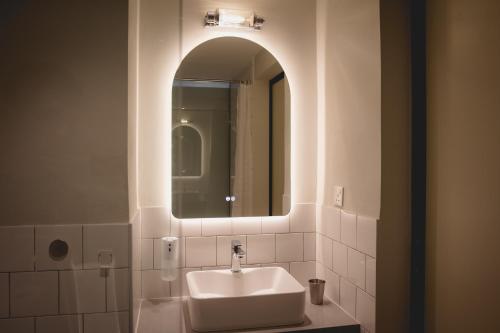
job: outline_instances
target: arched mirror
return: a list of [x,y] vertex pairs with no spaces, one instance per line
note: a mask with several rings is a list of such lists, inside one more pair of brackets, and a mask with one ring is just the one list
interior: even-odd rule
[[172,210],[175,217],[182,218],[258,216],[276,216],[289,214],[290,206],[290,93],[287,77],[278,61],[263,47],[246,39],[231,37],[224,37],[210,40],[193,49],[185,58],[176,72],[172,95],[172,186],[173,194]]

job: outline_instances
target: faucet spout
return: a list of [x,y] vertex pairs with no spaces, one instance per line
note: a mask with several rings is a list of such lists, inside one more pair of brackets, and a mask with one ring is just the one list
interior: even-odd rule
[[245,252],[242,248],[242,243],[238,240],[232,240],[231,243],[231,270],[234,274],[241,271],[241,259],[243,259],[245,254]]

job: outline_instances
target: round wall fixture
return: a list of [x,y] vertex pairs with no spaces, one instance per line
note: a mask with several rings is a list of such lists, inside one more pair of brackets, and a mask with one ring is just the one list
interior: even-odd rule
[[64,259],[67,256],[69,247],[67,243],[64,241],[59,239],[55,239],[57,240],[52,241],[49,247],[49,254],[51,258],[52,259],[56,261],[60,261]]

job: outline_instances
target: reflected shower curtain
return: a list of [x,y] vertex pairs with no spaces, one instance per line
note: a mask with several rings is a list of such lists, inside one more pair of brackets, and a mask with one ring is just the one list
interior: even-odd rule
[[251,215],[253,206],[253,195],[252,191],[253,175],[252,148],[251,114],[249,104],[249,99],[250,90],[247,84],[240,84],[237,97],[236,128],[235,165],[233,186],[232,190],[232,194],[237,199],[232,203],[231,216],[242,216]]

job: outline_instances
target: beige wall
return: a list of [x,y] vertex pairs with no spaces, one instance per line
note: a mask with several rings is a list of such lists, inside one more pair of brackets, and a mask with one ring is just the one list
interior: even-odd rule
[[333,189],[336,184],[344,187],[344,209],[363,215],[378,218],[380,210],[381,148],[381,110],[380,87],[381,83],[380,62],[380,36],[379,1],[347,0],[323,1],[319,0],[318,5],[318,53],[325,53],[318,56],[318,177],[318,202],[333,206]]
[[403,333],[409,331],[409,304],[410,261],[410,98],[409,0],[382,0],[380,8],[381,22],[382,84],[382,164],[381,205],[380,221],[377,230],[377,331],[387,333]]
[[2,13],[2,17],[7,17],[0,30],[0,149],[2,156],[0,167],[0,216],[2,225],[120,222],[128,221],[127,168],[127,38],[128,6],[127,1],[112,0],[108,1],[67,1],[48,0],[44,1],[10,1],[14,10],[10,13]]
[[437,0],[429,2],[428,9],[428,162],[427,304],[428,332],[500,332],[500,323],[498,316],[500,305],[500,261],[498,257],[500,250],[500,148],[500,45],[499,41],[500,21],[500,1]]

